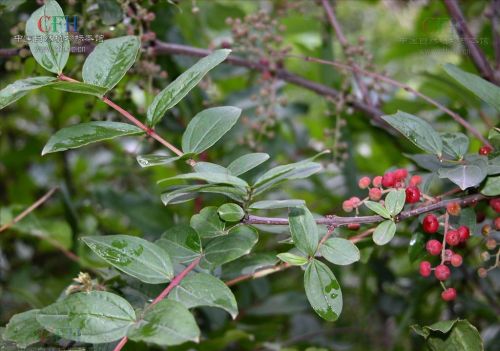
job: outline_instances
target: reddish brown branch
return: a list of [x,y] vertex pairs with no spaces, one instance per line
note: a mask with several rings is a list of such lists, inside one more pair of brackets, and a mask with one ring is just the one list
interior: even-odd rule
[[[128,120],[146,132],[146,133],[159,142],[177,155],[182,157],[184,154],[183,152],[157,134],[154,130],[145,125],[130,113],[109,99],[108,97],[104,96],[102,99],[103,102],[114,109],[118,112]],[[63,81],[74,82],[79,82],[72,78],[68,77],[63,74],[59,74],[58,78]]]
[[[185,269],[172,279],[172,280],[168,285],[153,301],[146,309],[148,309],[164,299],[175,287],[179,285],[182,281],[199,263],[201,259],[201,256],[195,260],[188,265]],[[120,351],[125,345],[128,341],[128,338],[126,336],[121,339],[119,343],[115,346],[114,351]]]
[[[408,218],[419,216],[421,214],[445,208],[448,203],[452,202],[456,202],[462,206],[467,206],[488,198],[479,194],[464,197],[440,201],[430,205],[425,205],[415,209],[402,212],[396,219],[398,222]],[[378,216],[344,217],[334,216],[316,220],[317,224],[324,224],[334,226],[346,225],[352,223],[364,224],[381,222],[386,219]],[[273,267],[263,269],[250,274],[246,274],[228,281],[225,283],[230,286],[248,280],[259,278],[284,270],[293,266],[280,263]],[[288,225],[288,219],[284,218],[274,218],[251,216],[245,222],[249,224]],[[348,239],[352,242],[356,243],[369,236],[374,232],[374,228],[370,228],[362,233]],[[324,240],[319,243],[322,244]]]
[[[290,72],[285,69],[277,69],[273,72],[277,77],[287,82],[304,88],[312,91],[320,95],[335,98],[339,97],[339,92],[332,88],[309,80],[303,77]],[[209,50],[192,47],[180,44],[167,43],[156,40],[153,52],[158,55],[165,54],[183,55],[187,56],[202,57],[209,55],[212,52]],[[377,124],[390,130],[392,128],[379,117],[384,114],[377,108],[369,105],[361,101],[354,101],[350,103],[352,107],[359,111],[367,114],[372,117]],[[269,66],[261,64],[238,57],[234,55],[230,55],[224,62],[233,65],[260,71],[269,71]]]
[[[417,216],[421,214],[445,208],[448,203],[452,202],[456,202],[462,206],[466,206],[488,198],[485,196],[480,194],[476,194],[463,197],[444,200],[429,205],[423,206],[410,210],[402,212],[397,216],[396,221],[398,222],[408,218]],[[321,225],[338,226],[344,226],[350,224],[362,224],[377,223],[386,219],[378,215],[372,215],[370,216],[355,216],[351,217],[333,216],[329,216],[317,219],[316,223]],[[288,218],[263,217],[251,215],[243,222],[250,224],[283,225],[288,225]]]
[[325,60],[317,58],[294,55],[288,55],[291,57],[299,58],[304,60],[332,66],[343,69],[356,72],[373,78],[403,89],[417,96],[436,107],[450,116],[458,123],[461,125],[477,138],[485,145],[492,146],[486,138],[473,126],[470,123],[457,113],[451,110],[437,101],[422,93],[408,85],[378,73],[365,70],[357,66],[353,66],[335,61]]

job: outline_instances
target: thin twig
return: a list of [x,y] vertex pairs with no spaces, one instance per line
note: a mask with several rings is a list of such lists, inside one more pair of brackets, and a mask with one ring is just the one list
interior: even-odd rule
[[492,69],[484,53],[479,46],[474,36],[470,30],[459,6],[456,0],[444,0],[444,3],[452,20],[454,26],[458,35],[462,39],[468,54],[481,75],[486,79],[494,83],[496,83],[495,77]]
[[226,286],[232,286],[237,284],[243,281],[260,278],[286,269],[290,267],[291,267],[291,265],[287,263],[281,263],[273,267],[260,270],[257,271],[253,273],[246,274],[225,282]]
[[[448,203],[453,202],[457,202],[460,206],[464,206],[475,203],[479,201],[487,199],[487,197],[478,194],[456,199],[443,200],[434,204],[422,206],[418,208],[403,212],[397,216],[396,221],[400,221],[412,217],[418,216],[423,213],[434,211],[440,209],[445,208]],[[345,217],[331,216],[333,217],[315,220],[319,224],[324,224],[334,226],[346,225],[350,223],[374,223],[386,220],[379,216]],[[293,266],[280,263],[273,267],[260,270],[250,274],[246,274],[226,282],[226,285],[231,286],[244,281],[259,278],[284,270]],[[288,225],[288,219],[282,218],[273,218],[250,216],[245,222],[249,224]],[[356,243],[367,237],[375,231],[375,228],[370,228],[364,232],[350,238],[349,239],[351,242]]]
[[[335,98],[339,98],[339,92],[331,87],[309,80],[299,75],[294,74],[285,69],[277,69],[273,72],[275,76],[287,82],[314,92],[323,96]],[[204,57],[210,54],[212,51],[205,49],[179,44],[163,42],[158,40],[153,43],[151,49],[152,53],[156,55],[163,55],[167,54],[191,56],[192,57]],[[375,124],[389,131],[394,131],[390,126],[383,121],[380,117],[384,113],[379,109],[369,105],[361,101],[355,100],[347,103],[355,109],[372,117]],[[251,61],[232,55],[230,55],[224,62],[224,63],[247,68],[259,71],[269,71],[269,67],[260,63]],[[19,54],[19,49],[13,48],[11,49],[0,49],[0,58],[8,58]],[[86,55],[90,54],[95,46],[89,45],[87,50],[83,53]]]
[[485,145],[492,147],[488,140],[473,126],[457,113],[451,110],[437,101],[422,93],[406,84],[400,82],[378,73],[365,70],[361,68],[338,62],[311,57],[296,55],[288,55],[288,57],[298,58],[303,60],[332,66],[351,71],[355,71],[374,78],[405,90],[421,98],[452,117],[455,121],[461,125],[480,140]]
[[[475,194],[463,197],[444,200],[438,202],[402,212],[396,217],[396,222],[425,213],[445,208],[448,203],[455,202],[462,206],[466,206],[489,198],[480,194]],[[364,216],[359,216],[347,217],[331,215],[331,216],[316,219],[316,223],[321,225],[340,226],[344,226],[350,224],[365,224],[383,222],[384,218],[378,215]],[[250,215],[244,222],[248,224],[284,225],[288,225],[288,218],[265,217]]]
[[[0,232],[4,231],[11,227],[20,221],[49,199],[59,188],[57,187],[52,187],[49,191],[16,217],[10,222],[0,227]],[[75,254],[67,249],[57,241],[47,236],[35,235],[39,238],[46,241],[57,249],[61,251],[66,257],[75,262],[80,262],[80,258]]]
[[58,187],[53,187],[44,195],[36,201],[26,209],[14,218],[11,222],[7,223],[0,227],[0,232],[2,232],[9,228],[21,220],[49,199],[58,189]]
[[[328,19],[330,23],[334,30],[343,50],[345,50],[349,45],[349,44],[344,34],[341,26],[335,15],[335,11],[331,5],[329,0],[322,0],[322,4],[325,11]],[[366,86],[357,72],[353,70],[353,76],[361,92],[363,99],[368,105],[372,105],[372,104],[368,90]],[[358,67],[354,62],[352,66]]]
[[[273,72],[276,77],[293,84],[314,92],[320,95],[335,98],[339,98],[339,92],[331,87],[317,83],[295,74],[285,69],[276,69]],[[205,49],[197,48],[180,44],[168,43],[160,41],[156,41],[153,47],[153,51],[156,55],[167,54],[181,55],[199,57],[203,57],[209,55],[212,51]],[[379,109],[367,104],[362,101],[355,100],[349,103],[353,108],[372,117],[374,122],[388,130],[394,130],[379,117],[384,113]],[[243,59],[234,55],[230,55],[224,62],[224,63],[247,68],[259,71],[269,71],[269,67],[260,63]]]
[[[102,99],[103,102],[114,109],[118,112],[128,120],[146,132],[150,136],[159,142],[177,155],[182,157],[184,154],[183,152],[157,134],[153,129],[148,127],[127,111],[109,99],[108,97],[104,96]],[[63,74],[59,74],[58,78],[63,81],[74,82],[79,82],[72,78],[68,77]],[[191,160],[190,163],[192,166],[195,162]]]
[[[161,301],[177,286],[181,283],[184,278],[197,266],[201,259],[201,255],[199,257],[188,265],[182,272],[175,276],[165,289],[158,295],[148,307],[146,307],[145,311]],[[115,347],[112,351],[120,351],[124,347],[128,340],[128,339],[125,335]]]

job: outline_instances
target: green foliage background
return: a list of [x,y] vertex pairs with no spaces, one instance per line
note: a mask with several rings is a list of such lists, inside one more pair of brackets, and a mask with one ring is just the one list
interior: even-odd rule
[[[47,204],[0,236],[0,324],[4,326],[13,314],[53,303],[78,273],[102,264],[80,240],[80,236],[119,233],[139,236],[153,241],[174,224],[187,222],[198,206],[193,202],[163,207],[155,181],[189,171],[182,161],[165,167],[139,168],[134,156],[149,153],[161,148],[150,140],[127,138],[96,144],[82,149],[40,156],[42,148],[53,133],[64,126],[96,120],[121,121],[119,116],[93,97],[46,89],[32,93],[0,113],[0,224],[5,224],[54,185],[62,188]],[[362,262],[332,270],[343,286],[344,312],[336,323],[323,322],[310,308],[304,294],[300,267],[233,287],[241,314],[234,322],[223,311],[201,307],[195,314],[204,336],[201,343],[168,348],[174,350],[254,350],[267,349],[298,350],[320,348],[331,350],[422,350],[423,340],[409,329],[412,324],[429,325],[441,319],[466,318],[479,329],[487,350],[498,350],[498,273],[480,281],[475,272],[482,262],[472,251],[466,258],[468,264],[455,277],[460,298],[453,306],[441,302],[439,286],[418,276],[417,263],[408,259],[408,241],[418,225],[417,220],[400,227],[392,245],[374,248],[370,240],[359,243]],[[303,198],[315,214],[339,214],[343,198],[361,194],[356,185],[360,175],[381,175],[387,168],[410,166],[403,153],[415,153],[416,148],[407,141],[371,124],[368,116],[347,108],[337,115],[326,98],[292,84],[282,84],[277,95],[287,97],[288,105],[276,107],[277,122],[272,128],[273,136],[255,134],[247,123],[240,123],[205,155],[207,160],[226,165],[238,156],[251,151],[264,151],[272,156],[267,166],[300,161],[340,142],[348,148],[321,160],[327,170],[309,179],[287,183],[267,197],[272,199]],[[368,1],[338,1],[337,13],[349,41],[356,42],[361,35],[374,58],[374,66],[459,112],[484,134],[488,130],[480,116],[485,116],[496,126],[498,114],[443,73],[442,64],[453,63],[470,72],[475,70],[456,43],[441,44],[455,37],[442,2]],[[130,1],[156,15],[151,27],[160,41],[180,43],[201,48],[217,47],[231,36],[225,17],[239,18],[265,7],[287,28],[281,35],[294,54],[340,60],[344,57],[320,6],[313,1],[302,1],[305,12],[290,10],[280,17],[275,12],[285,1],[199,0],[192,1]],[[214,69],[209,82],[194,90],[156,126],[158,133],[175,145],[180,145],[182,133],[193,115],[208,106],[233,105],[242,107],[244,119],[262,122],[254,111],[260,102],[251,98],[259,89],[259,72],[224,64]],[[112,99],[142,119],[155,94],[197,60],[187,56],[159,55],[155,61],[169,77],[144,73],[140,68],[150,59],[143,53],[141,59],[112,92]],[[98,12],[95,5],[101,1],[86,0],[77,2],[60,1],[67,15],[78,14],[83,32],[121,36],[131,27],[136,34],[145,29],[136,20],[129,26],[116,22],[117,9]],[[383,112],[392,113],[401,110],[424,117],[439,131],[465,131],[442,112],[403,91],[390,89],[381,95]],[[9,49],[16,28],[37,8],[35,1],[3,1],[0,5],[0,45]],[[340,89],[344,81],[353,79],[334,68],[287,57],[284,67],[310,80]],[[105,284],[138,306],[159,293],[160,286],[147,286],[110,270]],[[45,74],[32,57],[0,58],[0,88],[20,78]],[[490,22],[484,18],[485,0],[461,4],[478,37],[490,39],[483,48],[488,57],[493,57]],[[287,228],[272,228],[262,233],[256,251],[269,261],[272,254],[289,250],[280,240],[287,238]],[[81,266],[70,261],[52,244],[39,238],[48,238],[59,246],[75,252],[83,259]],[[66,72],[79,72],[85,56],[71,55]],[[203,195],[203,206],[222,204],[221,197]],[[333,129],[343,120],[339,141],[324,131]],[[475,152],[481,144],[471,137],[470,151]],[[148,349],[145,344],[128,345],[130,350]],[[255,148],[243,138],[254,133]],[[407,42],[413,38],[422,39],[418,45]],[[286,216],[286,212],[277,210],[271,214]],[[251,172],[254,177],[265,167]],[[344,237],[354,233],[341,230]]]

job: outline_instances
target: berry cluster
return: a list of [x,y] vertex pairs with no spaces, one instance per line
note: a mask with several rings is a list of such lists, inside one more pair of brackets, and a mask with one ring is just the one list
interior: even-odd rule
[[376,176],[372,179],[366,176],[361,178],[358,183],[359,189],[368,189],[368,197],[362,200],[357,197],[352,197],[349,199],[344,201],[342,207],[345,212],[351,212],[356,209],[367,200],[376,201],[380,201],[384,193],[388,192],[389,189],[394,188],[404,188],[406,193],[406,203],[412,204],[420,201],[421,197],[421,193],[418,185],[422,183],[422,178],[418,175],[413,175],[408,179],[409,174],[407,170],[403,168],[393,171],[387,172],[382,176]]
[[286,97],[281,95],[280,86],[276,77],[276,71],[284,67],[284,59],[291,51],[291,46],[285,45],[283,34],[287,27],[279,22],[283,18],[269,9],[262,9],[255,13],[249,14],[242,18],[226,18],[225,23],[231,27],[232,38],[221,42],[219,47],[230,48],[235,52],[258,64],[263,70],[258,81],[260,88],[250,97],[255,104],[255,117],[251,120],[247,118],[242,119],[242,123],[248,126],[252,132],[243,136],[239,143],[248,145],[256,151],[263,151],[259,141],[263,137],[270,139],[274,138],[277,119],[280,106],[286,106],[288,102]]
[[[484,224],[481,229],[481,234],[485,237],[484,244],[485,249],[480,255],[481,259],[486,266],[484,267],[480,267],[477,272],[480,278],[485,278],[489,272],[499,267],[500,267],[500,249],[498,243],[498,235],[496,234],[500,229],[500,217],[496,217],[491,224]],[[497,216],[500,212],[500,198],[494,198],[490,200],[489,204],[491,208]],[[493,261],[493,264],[490,263]]]
[[[448,225],[448,228],[444,228],[445,234],[442,241],[433,238],[427,241],[425,248],[428,254],[432,256],[441,256],[440,263],[433,268],[430,262],[426,260],[420,263],[419,271],[421,276],[425,277],[429,277],[433,270],[435,278],[442,282],[447,281],[451,274],[450,265],[454,267],[460,267],[463,262],[463,257],[451,249],[465,245],[470,236],[470,229],[466,226],[461,226],[455,229]],[[437,234],[440,226],[438,217],[433,214],[427,214],[424,218],[422,222],[423,231],[430,235]],[[452,288],[445,288],[443,284],[444,291],[441,296],[444,301],[451,301],[455,299],[457,295],[456,289]],[[444,216],[452,215],[457,216],[460,212],[460,206],[456,203],[450,203],[447,207],[447,214]],[[446,248],[447,244],[450,248]]]

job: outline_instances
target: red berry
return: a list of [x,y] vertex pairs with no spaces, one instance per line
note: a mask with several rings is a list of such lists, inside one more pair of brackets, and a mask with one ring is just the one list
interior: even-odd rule
[[442,244],[438,240],[432,239],[433,240],[429,240],[426,244],[426,248],[427,252],[431,255],[436,256],[440,254],[442,249]]
[[456,202],[452,202],[447,204],[447,211],[450,215],[454,216],[458,216],[459,215],[461,210],[460,205]]
[[419,272],[421,276],[426,277],[430,276],[431,272],[431,267],[432,269],[430,262],[426,261],[422,261],[419,266]]
[[382,178],[382,186],[386,187],[387,188],[392,187],[394,186],[396,182],[396,179],[393,172],[389,172],[385,174],[384,175]]
[[470,235],[470,232],[468,227],[466,226],[460,226],[457,230],[460,239],[460,243],[464,243],[465,242],[469,239]]
[[445,262],[446,261],[450,261],[452,256],[453,256],[454,252],[452,250],[448,249],[446,249],[444,255]]
[[458,267],[462,265],[463,259],[461,255],[457,254],[453,254],[450,260],[451,264],[455,267]]
[[343,210],[346,212],[352,212],[354,208],[353,203],[349,200],[345,200],[342,205]]
[[365,176],[366,177],[363,177],[359,180],[358,185],[361,189],[367,189],[371,182],[370,178]]
[[441,296],[444,301],[452,301],[456,299],[457,294],[455,289],[453,288],[448,288],[441,293]]
[[369,191],[369,197],[372,201],[376,201],[380,200],[382,196],[382,192],[380,188],[371,188]]
[[416,186],[420,184],[421,184],[422,180],[421,176],[417,175],[415,175],[410,178],[410,185],[415,186]]
[[495,199],[491,199],[489,203],[491,207],[495,212],[500,213],[500,198],[493,198]]
[[419,188],[414,186],[409,186],[411,187],[406,188],[406,202],[409,203],[415,203],[419,201],[420,199],[420,192]]
[[356,231],[360,229],[360,224],[358,223],[352,223],[348,224],[347,228],[350,230]]
[[500,231],[500,217],[497,217],[494,222],[495,226],[495,229]]
[[481,155],[486,155],[490,154],[493,150],[490,146],[485,145],[480,148],[478,153]]
[[230,42],[226,41],[224,41],[221,43],[221,47],[225,49],[227,49],[231,48],[231,46]]
[[397,169],[394,173],[394,175],[397,181],[405,180],[408,175],[408,171],[406,169],[402,168],[403,169]]
[[457,230],[449,230],[446,234],[445,239],[447,244],[451,246],[455,246],[459,244],[460,242],[460,236]]
[[272,76],[271,72],[266,70],[267,71],[263,71],[261,75],[262,80],[266,81],[271,79],[272,77]]
[[434,273],[436,278],[441,281],[444,281],[448,279],[451,273],[450,269],[445,265],[443,264],[439,264],[441,265],[436,266]]
[[424,217],[423,222],[423,228],[424,232],[431,234],[437,232],[439,228],[439,224],[438,220],[436,216],[432,214],[429,214]]
[[372,183],[374,187],[380,187],[382,184],[382,176],[377,176],[373,179]]
[[352,204],[355,208],[356,207],[360,204],[361,200],[357,197],[351,197],[349,200]]

